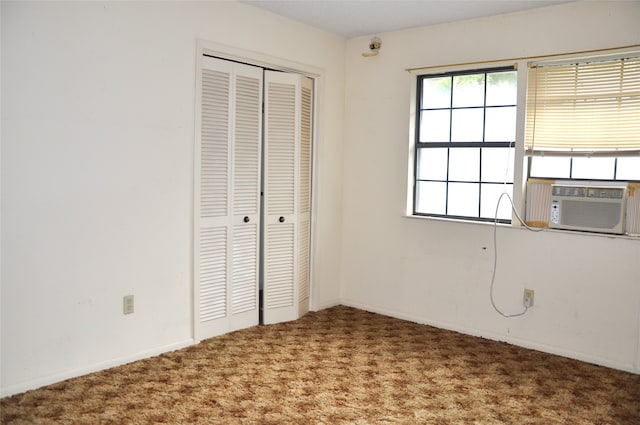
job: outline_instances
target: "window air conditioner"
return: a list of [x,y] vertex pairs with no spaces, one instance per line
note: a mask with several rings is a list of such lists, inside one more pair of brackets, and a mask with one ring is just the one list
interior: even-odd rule
[[623,234],[625,230],[625,222],[627,191],[627,186],[586,185],[564,184],[553,184],[552,188],[549,226],[553,228],[617,234]]

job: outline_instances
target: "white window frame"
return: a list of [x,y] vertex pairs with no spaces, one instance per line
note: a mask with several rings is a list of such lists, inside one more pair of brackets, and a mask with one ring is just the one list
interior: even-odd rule
[[[405,213],[405,217],[433,220],[441,220],[484,224],[491,223],[484,220],[474,220],[474,218],[459,218],[440,216],[417,215],[413,213],[414,209],[414,194],[416,157],[416,132],[418,121],[416,104],[420,95],[417,91],[418,85],[418,77],[423,75],[453,73],[463,71],[471,71],[479,69],[485,69],[511,67],[515,67],[517,78],[517,101],[516,124],[515,153],[513,159],[514,176],[513,181],[513,202],[519,212],[524,210],[524,194],[527,170],[525,169],[526,161],[524,154],[525,107],[521,106],[526,104],[526,89],[527,75],[526,70],[527,64],[526,60],[502,60],[500,61],[491,61],[469,64],[438,67],[409,71],[411,75],[409,141],[409,158],[408,162]],[[513,213],[511,226],[520,225]],[[503,198],[503,202],[509,202]]]
[[[604,52],[609,53],[615,51],[624,52],[632,49],[637,52],[639,46],[630,46],[629,48],[617,49],[606,49],[590,52],[584,52],[573,54],[563,54],[469,63],[456,65],[427,67],[407,70],[411,75],[411,81],[409,105],[409,143],[405,211],[404,216],[410,218],[451,221],[474,224],[493,225],[492,223],[471,218],[465,219],[419,215],[414,214],[414,186],[416,182],[415,170],[416,154],[416,128],[418,121],[416,104],[420,95],[417,91],[417,77],[423,75],[445,73],[510,66],[514,66],[517,72],[517,92],[516,141],[513,167],[514,171],[513,184],[513,204],[520,216],[524,219],[528,174],[528,157],[525,150],[526,112],[528,80],[528,66],[531,60],[539,61],[552,60],[570,60],[585,57],[595,53]],[[512,211],[512,223],[505,226],[519,227],[523,226]],[[624,235],[607,235],[607,237],[627,237],[637,238],[637,235],[630,236]],[[563,230],[553,230],[556,231],[567,232]],[[592,235],[601,236],[597,234]]]

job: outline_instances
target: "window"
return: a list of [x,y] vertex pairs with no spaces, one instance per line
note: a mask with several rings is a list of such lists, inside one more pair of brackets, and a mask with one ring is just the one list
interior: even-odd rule
[[[490,221],[495,219],[497,201],[505,190],[511,197],[513,189],[513,171],[516,128],[517,79],[514,67],[418,76],[415,154],[414,214]],[[503,202],[498,211],[498,219],[502,222],[511,222],[511,207],[508,202]]]
[[430,216],[480,221],[492,221],[496,218],[503,223],[512,223],[511,203],[504,199],[497,208],[499,198],[506,193],[516,202],[514,206],[527,223],[546,228],[550,217],[551,185],[560,181],[602,181],[629,187],[626,210],[626,234],[640,234],[640,88],[640,49],[635,48],[600,50],[590,54],[558,55],[543,58],[517,59],[512,67],[501,67],[510,63],[502,60],[499,68],[456,71],[416,75],[415,100],[415,116],[412,120],[413,151],[408,192],[408,212],[414,216]]
[[618,54],[617,57],[597,57],[570,62],[565,61],[558,63],[551,62],[532,64],[528,71],[526,149],[529,156],[529,177],[624,181],[640,180],[640,58]]

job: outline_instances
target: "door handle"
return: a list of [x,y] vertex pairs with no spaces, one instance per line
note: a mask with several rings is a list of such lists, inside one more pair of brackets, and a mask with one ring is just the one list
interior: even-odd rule
[[243,223],[248,223],[250,220],[251,219],[247,216],[245,216],[243,220],[245,222]]
[[281,223],[285,222],[285,218],[282,216],[280,217],[279,217],[278,221]]

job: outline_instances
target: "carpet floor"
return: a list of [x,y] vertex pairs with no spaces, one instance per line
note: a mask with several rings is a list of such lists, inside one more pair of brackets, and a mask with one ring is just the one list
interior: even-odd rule
[[342,306],[306,315],[297,321],[275,325],[258,326],[209,339],[191,347],[47,386],[0,400],[0,424],[411,424],[532,424],[627,425],[640,424],[640,376],[501,343],[434,328]]

